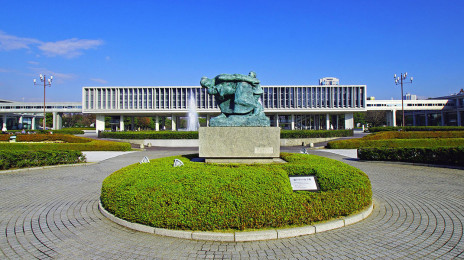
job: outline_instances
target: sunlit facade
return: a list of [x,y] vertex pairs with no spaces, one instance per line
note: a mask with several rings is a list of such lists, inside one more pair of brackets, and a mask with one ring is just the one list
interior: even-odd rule
[[[262,86],[264,92],[261,99],[266,115],[270,117],[272,125],[288,129],[326,129],[353,128],[353,113],[366,111],[366,85],[313,85],[311,86]],[[106,116],[151,116],[168,116],[174,119],[186,116],[188,109],[188,101],[192,96],[196,100],[196,109],[200,116],[210,117],[218,115],[220,111],[215,100],[214,96],[208,94],[206,89],[199,86],[121,87],[84,87],[82,95],[82,107],[84,113],[97,114],[97,119]]]

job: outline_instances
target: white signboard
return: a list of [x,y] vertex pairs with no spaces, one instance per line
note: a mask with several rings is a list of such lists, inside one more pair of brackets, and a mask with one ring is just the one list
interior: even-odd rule
[[309,176],[289,176],[291,185],[293,190],[295,190],[318,191],[319,187],[317,183],[316,177],[312,175],[307,175]]

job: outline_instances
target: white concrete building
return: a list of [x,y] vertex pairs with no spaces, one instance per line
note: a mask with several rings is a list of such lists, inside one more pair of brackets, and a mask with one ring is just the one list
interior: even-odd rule
[[[270,117],[272,125],[281,127],[285,129],[338,129],[343,128],[350,129],[354,128],[353,113],[366,111],[366,85],[309,85],[307,86],[262,86],[264,92],[261,101],[263,105],[266,115]],[[104,116],[119,116],[120,130],[124,129],[124,116],[139,116],[172,117],[173,129],[176,129],[177,118],[186,116],[188,111],[188,101],[191,94],[195,97],[198,114],[208,119],[212,116],[219,115],[220,111],[213,96],[208,94],[206,89],[196,86],[161,86],[127,87],[116,86],[112,87],[84,87],[82,94],[82,109],[83,113],[97,114],[97,131],[104,129]],[[155,128],[159,130],[159,124]]]

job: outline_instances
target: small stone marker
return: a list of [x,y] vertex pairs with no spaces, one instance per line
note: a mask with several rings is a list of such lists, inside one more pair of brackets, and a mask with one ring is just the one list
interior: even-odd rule
[[298,176],[293,175],[289,176],[291,186],[294,191],[296,190],[315,191],[319,191],[319,186],[317,182],[316,176],[312,175]]
[[178,159],[175,159],[173,165],[173,167],[177,167],[182,166],[184,165],[182,161]]
[[141,164],[146,163],[150,163],[149,159],[145,156],[139,163]]
[[152,144],[151,143],[147,143],[147,147],[152,147]]
[[305,154],[309,154],[306,148],[302,148],[304,149],[301,149],[300,153]]
[[9,142],[16,142],[16,137],[14,134],[12,137],[11,135]]

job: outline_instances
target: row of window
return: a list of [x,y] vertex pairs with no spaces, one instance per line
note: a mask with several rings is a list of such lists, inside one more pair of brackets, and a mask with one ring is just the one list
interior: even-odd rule
[[[0,106],[0,109],[42,109],[45,107],[41,106]],[[46,109],[82,109],[82,106],[46,106]]]
[[[217,105],[214,96],[208,94],[205,88],[192,87],[134,88],[94,88],[88,87],[84,89],[84,108],[88,110],[116,110],[114,109],[131,110],[188,109],[190,99],[194,99],[195,104],[197,109],[216,109]],[[299,86],[297,87],[263,87],[264,92],[261,99],[264,109],[301,108],[365,108],[365,86]]]

